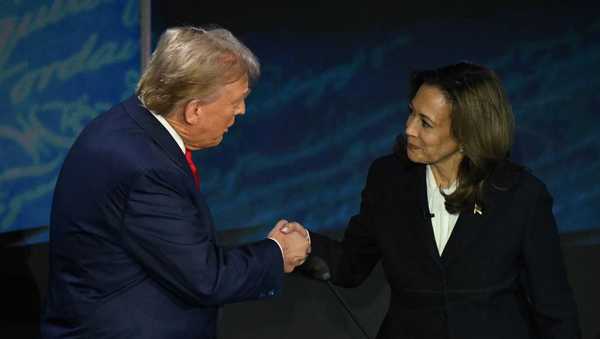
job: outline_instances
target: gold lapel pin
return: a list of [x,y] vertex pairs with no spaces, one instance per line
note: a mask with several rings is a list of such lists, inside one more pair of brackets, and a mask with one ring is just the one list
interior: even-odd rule
[[476,202],[474,206],[473,214],[478,215],[476,214],[481,215],[483,214],[483,213],[482,209]]

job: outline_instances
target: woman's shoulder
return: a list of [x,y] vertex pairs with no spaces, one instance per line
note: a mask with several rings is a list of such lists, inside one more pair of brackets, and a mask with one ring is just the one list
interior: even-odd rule
[[389,154],[379,157],[373,161],[370,168],[370,172],[374,172],[382,174],[394,174],[396,175],[411,169],[419,165],[409,160],[405,153],[394,152],[394,153]]
[[525,194],[537,195],[541,192],[547,192],[546,186],[542,180],[534,174],[532,170],[524,165],[512,161],[507,159],[497,165],[490,178],[490,184],[493,189],[500,191],[519,191]]

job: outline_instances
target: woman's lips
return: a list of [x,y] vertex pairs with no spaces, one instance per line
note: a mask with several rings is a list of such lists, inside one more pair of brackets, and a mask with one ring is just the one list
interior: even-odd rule
[[407,148],[411,150],[415,150],[420,148],[415,145],[410,143],[407,143]]

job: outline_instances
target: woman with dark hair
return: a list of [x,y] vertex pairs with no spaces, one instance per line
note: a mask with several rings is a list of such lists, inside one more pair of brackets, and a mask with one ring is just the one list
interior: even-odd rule
[[377,338],[448,338],[465,339],[499,338],[508,339],[531,338],[580,338],[575,301],[567,280],[552,208],[552,199],[543,183],[522,167],[508,160],[514,132],[514,118],[502,86],[493,71],[471,62],[414,73],[405,136],[398,144],[394,154],[377,159],[370,167],[359,214],[352,217],[342,241],[335,241],[311,231],[312,256],[303,269],[309,269],[316,256],[328,263],[333,284],[349,287],[360,285],[380,259],[391,290],[390,306]]

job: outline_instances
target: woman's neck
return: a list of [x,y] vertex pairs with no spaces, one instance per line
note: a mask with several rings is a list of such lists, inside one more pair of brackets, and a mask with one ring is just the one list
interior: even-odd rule
[[446,161],[435,163],[430,164],[432,172],[436,181],[437,186],[444,189],[452,186],[456,180],[458,175],[458,170],[463,157],[464,156],[460,155],[446,159]]

